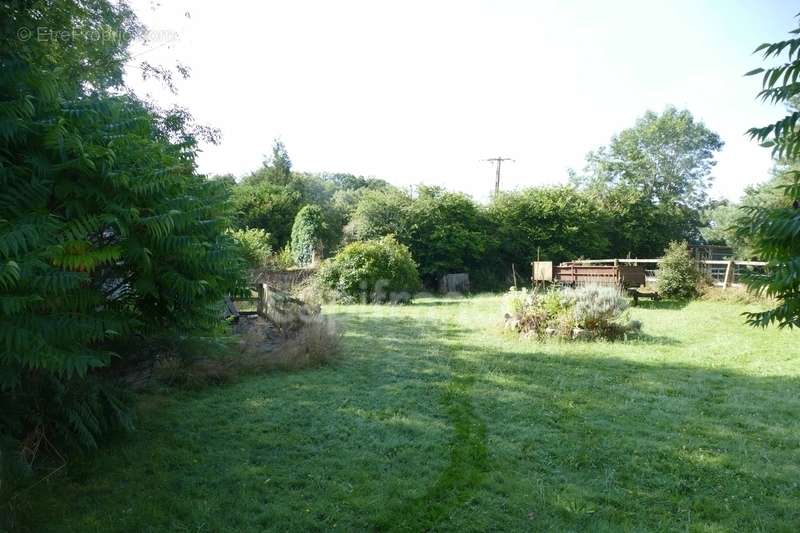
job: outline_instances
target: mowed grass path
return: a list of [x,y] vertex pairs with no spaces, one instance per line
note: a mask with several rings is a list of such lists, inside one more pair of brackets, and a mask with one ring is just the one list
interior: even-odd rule
[[31,530],[42,531],[477,531],[800,531],[800,333],[746,328],[741,321],[742,306],[695,301],[687,306],[645,304],[631,314],[644,322],[645,339],[620,343],[535,343],[502,333],[499,296],[456,301],[426,300],[399,307],[352,306],[327,308],[344,327],[344,357],[337,365],[292,373],[275,373],[194,393],[148,396],[143,400],[138,433],[101,450],[95,457],[71,463],[66,476],[34,491],[26,517]]

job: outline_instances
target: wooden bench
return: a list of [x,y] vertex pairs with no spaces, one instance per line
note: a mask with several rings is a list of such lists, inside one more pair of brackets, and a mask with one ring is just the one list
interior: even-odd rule
[[657,291],[651,290],[645,288],[639,287],[629,287],[627,290],[628,294],[633,298],[633,307],[638,306],[639,298],[649,298],[656,302],[661,298]]

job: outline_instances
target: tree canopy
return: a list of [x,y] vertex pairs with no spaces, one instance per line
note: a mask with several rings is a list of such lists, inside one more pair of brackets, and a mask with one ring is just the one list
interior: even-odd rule
[[587,167],[582,174],[573,173],[572,182],[581,189],[597,196],[616,221],[611,239],[611,252],[615,255],[654,256],[661,253],[671,240],[698,240],[699,212],[706,204],[715,154],[723,145],[718,135],[696,120],[689,111],[668,107],[660,114],[649,111],[631,127],[612,137],[610,144],[587,154]]
[[[204,330],[217,321],[216,305],[225,294],[235,291],[242,276],[242,260],[234,240],[226,233],[232,212],[226,184],[197,175],[195,163],[199,139],[214,140],[209,130],[197,127],[184,109],[162,110],[130,93],[123,84],[122,70],[131,40],[140,35],[141,27],[126,5],[102,1],[64,0],[56,4],[42,3],[34,11],[17,2],[0,4],[0,205],[0,392],[0,437],[24,435],[32,424],[45,424],[56,434],[89,447],[114,423],[128,424],[126,409],[103,386],[88,386],[92,370],[108,365],[119,351],[114,349],[133,335]],[[19,28],[36,26],[92,28],[118,36],[114,39],[16,39]]]

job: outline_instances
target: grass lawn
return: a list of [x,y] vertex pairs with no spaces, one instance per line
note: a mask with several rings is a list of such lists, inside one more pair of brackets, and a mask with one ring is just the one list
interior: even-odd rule
[[800,531],[800,332],[750,329],[741,323],[742,306],[710,302],[643,304],[631,316],[643,321],[646,338],[622,343],[539,343],[521,340],[501,331],[500,297],[483,296],[461,301],[425,300],[399,307],[351,306],[326,308],[343,324],[345,357],[336,365],[305,371],[257,376],[233,385],[143,398],[138,433],[101,450],[96,456],[71,463],[65,476],[32,490],[25,518],[34,531],[371,531],[572,531]]

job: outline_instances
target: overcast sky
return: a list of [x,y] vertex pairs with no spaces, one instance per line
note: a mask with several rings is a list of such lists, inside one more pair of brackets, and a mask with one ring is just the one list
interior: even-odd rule
[[485,199],[493,187],[493,166],[479,160],[500,155],[516,159],[503,167],[502,189],[566,182],[568,168],[582,168],[586,152],[608,142],[613,134],[629,126],[648,109],[659,111],[669,104],[688,109],[725,140],[714,174],[713,196],[737,199],[745,185],[766,180],[771,164],[768,152],[745,138],[745,129],[778,119],[782,109],[755,101],[759,80],[741,75],[762,63],[750,53],[761,42],[781,39],[794,27],[795,3],[783,0],[483,1],[302,1],[226,2],[171,0],[160,6],[149,0],[134,0],[131,4],[153,33],[151,43],[136,45],[137,59],[170,66],[179,61],[192,69],[192,77],[179,83],[177,97],[141,79],[138,70],[129,69],[129,84],[164,105],[177,101],[189,109],[199,122],[221,129],[222,144],[205,147],[199,161],[201,172],[243,175],[259,166],[275,136],[284,140],[296,170],[342,172],[381,177],[397,185],[438,184]]

